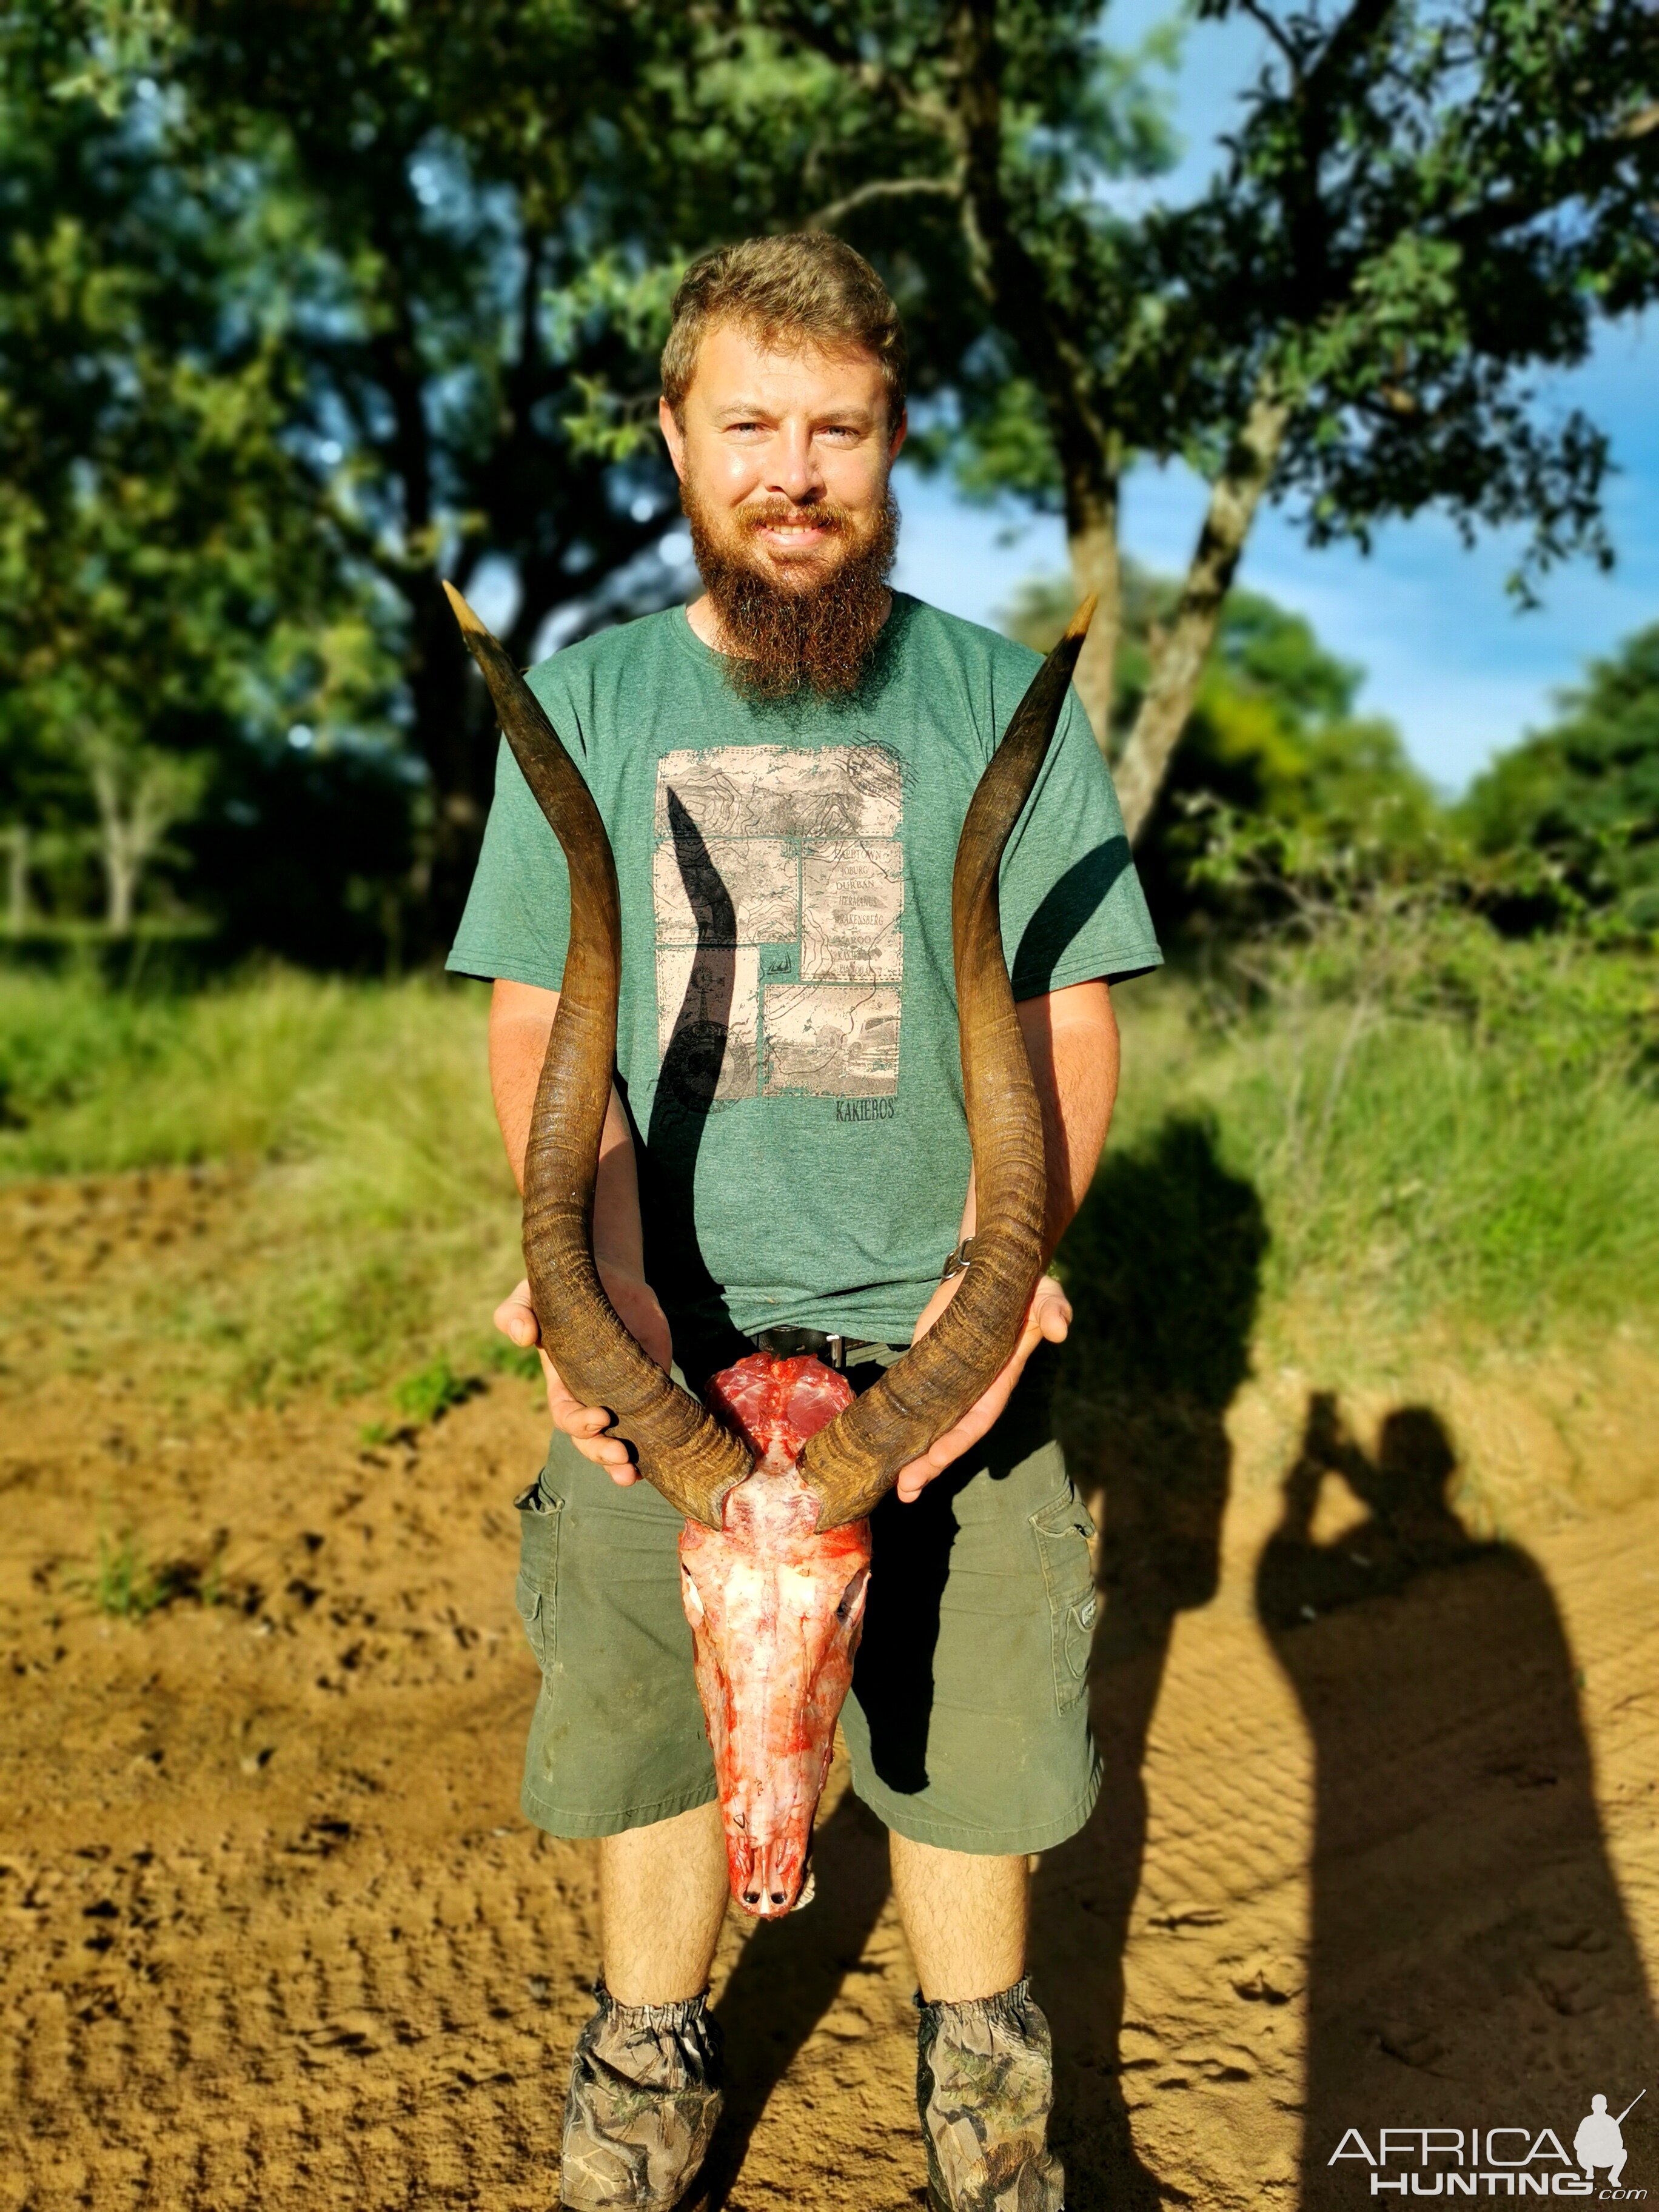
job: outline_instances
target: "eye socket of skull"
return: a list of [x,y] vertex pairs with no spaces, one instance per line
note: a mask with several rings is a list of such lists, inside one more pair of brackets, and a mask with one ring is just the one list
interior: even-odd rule
[[836,1620],[843,1624],[856,1618],[861,1611],[864,1596],[869,1577],[867,1566],[860,1566],[848,1583],[836,1608]]

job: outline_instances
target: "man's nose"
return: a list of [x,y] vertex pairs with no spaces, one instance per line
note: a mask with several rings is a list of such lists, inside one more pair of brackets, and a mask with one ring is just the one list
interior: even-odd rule
[[768,489],[800,504],[822,495],[824,486],[808,425],[786,422],[781,427],[769,455]]

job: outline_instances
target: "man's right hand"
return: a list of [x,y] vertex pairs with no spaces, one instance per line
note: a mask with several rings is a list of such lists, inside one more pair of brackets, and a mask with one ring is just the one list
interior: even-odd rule
[[[584,1456],[605,1469],[619,1486],[628,1486],[640,1479],[625,1442],[605,1434],[612,1417],[607,1409],[585,1405],[570,1392],[540,1345],[539,1330],[526,1279],[495,1310],[494,1323],[515,1346],[538,1350],[546,1380],[550,1413],[556,1428],[568,1437]],[[642,1278],[600,1267],[598,1271],[603,1288],[619,1317],[648,1355],[666,1370],[672,1358],[672,1339],[666,1319],[653,1291]]]

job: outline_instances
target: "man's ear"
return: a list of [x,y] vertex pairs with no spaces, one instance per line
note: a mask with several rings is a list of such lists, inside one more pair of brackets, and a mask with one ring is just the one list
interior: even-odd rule
[[664,397],[659,399],[659,422],[677,476],[684,482],[685,475],[685,441],[683,428],[667,399]]
[[889,455],[890,465],[896,460],[905,441],[908,433],[908,410],[901,413],[890,441]]

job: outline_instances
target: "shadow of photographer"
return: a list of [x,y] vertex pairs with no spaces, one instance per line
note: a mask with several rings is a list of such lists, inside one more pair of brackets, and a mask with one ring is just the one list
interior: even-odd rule
[[[1315,1762],[1301,2212],[1352,2204],[1370,2175],[1354,2158],[1331,2162],[1352,2128],[1376,2150],[1381,2127],[1551,2128],[1567,2149],[1595,2091],[1622,2106],[1659,2063],[1644,1971],[1606,1850],[1572,1656],[1546,1576],[1520,1547],[1473,1538],[1452,1505],[1457,1455],[1439,1417],[1411,1405],[1388,1413],[1370,1454],[1352,1437],[1333,1393],[1311,1396],[1301,1448],[1284,1481],[1282,1519],[1261,1554],[1255,1583],[1259,1615],[1305,1717]],[[1640,2108],[1626,2124],[1632,2173],[1647,2179],[1659,2130]]]
[[1215,1594],[1231,1461],[1224,1417],[1246,1374],[1268,1231],[1256,1190],[1221,1161],[1212,1129],[1200,1119],[1172,1116],[1139,1146],[1109,1155],[1062,1247],[1060,1262],[1076,1317],[1063,1355],[1056,1407],[1069,1468],[1100,1523],[1098,1579],[1106,1600],[1092,1659],[1091,1718],[1104,1769],[1100,1801],[1085,1831],[1043,1858],[1034,1890],[1031,1956],[1036,1987],[1054,2027],[1056,2059],[1055,2143],[1067,2164],[1067,2206],[1152,2212],[1163,2192],[1134,2150],[1120,2076],[1124,1951],[1147,1838],[1145,1751],[1177,1615],[1208,1604]]

